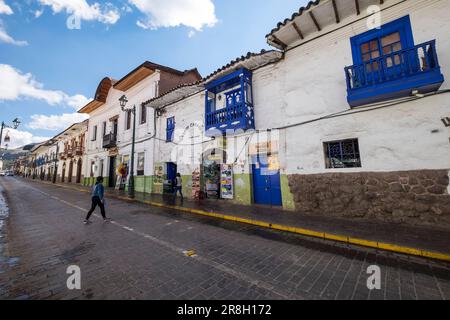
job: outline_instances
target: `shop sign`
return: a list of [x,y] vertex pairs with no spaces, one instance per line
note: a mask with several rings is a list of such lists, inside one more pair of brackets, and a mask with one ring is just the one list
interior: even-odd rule
[[157,164],[159,165],[155,165],[154,170],[154,185],[163,185],[164,181],[164,176],[165,172],[164,167],[162,164]]
[[278,156],[272,156],[268,157],[268,170],[271,171],[276,171],[280,170],[280,165]]
[[198,168],[194,170],[192,174],[192,197],[199,200],[201,197],[201,173],[199,168]]
[[249,150],[249,154],[252,155],[266,155],[274,153],[278,153],[278,141],[264,141],[266,142],[261,142],[250,144]]

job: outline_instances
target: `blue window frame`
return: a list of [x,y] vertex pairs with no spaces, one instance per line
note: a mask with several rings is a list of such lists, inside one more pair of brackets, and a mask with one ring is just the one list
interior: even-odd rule
[[166,137],[166,141],[169,142],[173,142],[175,129],[175,117],[172,117],[167,119]]
[[359,64],[368,61],[372,59],[376,59],[383,55],[402,50],[403,49],[414,47],[414,41],[410,18],[409,15],[386,24],[377,29],[374,29],[351,38],[352,52],[354,64]]
[[426,93],[438,90],[444,81],[444,77],[440,71],[435,39],[415,46],[410,17],[405,16],[382,26],[351,38],[352,55],[354,64],[345,68],[349,104],[353,107],[409,96],[415,91]]

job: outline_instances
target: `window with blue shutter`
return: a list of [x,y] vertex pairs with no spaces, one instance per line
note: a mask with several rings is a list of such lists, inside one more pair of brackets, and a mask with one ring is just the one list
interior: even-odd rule
[[172,142],[174,138],[175,124],[175,117],[172,117],[167,119],[167,124],[166,141],[168,142]]

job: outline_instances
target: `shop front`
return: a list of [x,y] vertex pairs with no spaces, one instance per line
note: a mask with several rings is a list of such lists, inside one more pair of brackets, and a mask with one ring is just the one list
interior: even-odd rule
[[221,197],[220,188],[221,166],[223,162],[224,154],[223,150],[217,149],[213,149],[208,151],[203,155],[203,159],[202,163],[201,170],[203,176],[204,186],[204,193],[206,198],[211,199],[220,199]]

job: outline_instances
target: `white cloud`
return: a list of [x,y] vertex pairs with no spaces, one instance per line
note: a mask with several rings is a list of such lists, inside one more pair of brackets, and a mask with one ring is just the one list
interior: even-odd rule
[[9,15],[13,14],[13,10],[3,1],[5,0],[0,0],[0,14],[4,14]]
[[183,25],[194,29],[200,32],[205,26],[209,27],[213,27],[218,21],[215,14],[215,7],[212,0],[129,0],[137,9],[146,15],[146,21],[141,20],[137,22],[137,25],[145,29],[156,29],[162,27],[175,27]]
[[132,13],[133,11],[131,7],[125,4],[122,8],[121,10],[125,12],[126,13]]
[[[49,140],[49,138],[47,137],[34,136],[32,133],[25,131],[21,131],[12,129],[8,129],[8,131],[7,132],[10,138],[10,142],[8,144],[8,149],[13,149],[27,145],[33,143],[37,143]],[[4,141],[2,144],[2,149],[6,146]],[[6,134],[4,131],[4,135]]]
[[46,101],[50,105],[64,105],[69,106],[75,109],[79,109],[90,101],[82,95],[78,95],[70,96],[61,91],[48,90],[44,89],[42,84],[36,81],[31,73],[23,74],[18,70],[9,65],[4,64],[0,64],[0,100],[17,100],[23,98],[29,98]]
[[73,96],[67,96],[66,94],[65,102],[71,107],[77,110],[78,110],[82,107],[83,107],[88,103],[91,101],[84,96],[80,94],[78,94]]
[[93,21],[98,21],[107,24],[115,24],[120,18],[120,13],[118,9],[110,3],[106,3],[102,5],[97,2],[91,5],[85,0],[39,0],[40,4],[46,6],[50,6],[54,13],[60,13],[64,10],[67,14],[74,15],[82,20]]
[[43,14],[44,10],[42,9],[40,10],[36,10],[34,14],[35,14],[35,18],[38,18]]
[[9,35],[5,29],[2,21],[0,19],[0,42],[4,42],[5,43],[14,45],[19,46],[26,46],[29,44],[25,41],[22,41],[16,40]]
[[143,29],[150,29],[150,27],[144,23],[138,20],[136,23],[137,26]]
[[63,130],[69,127],[73,124],[81,122],[87,119],[89,117],[85,114],[73,113],[68,114],[56,115],[31,115],[31,121],[28,125],[29,129],[39,130],[37,129],[44,130],[55,131],[59,130]]

